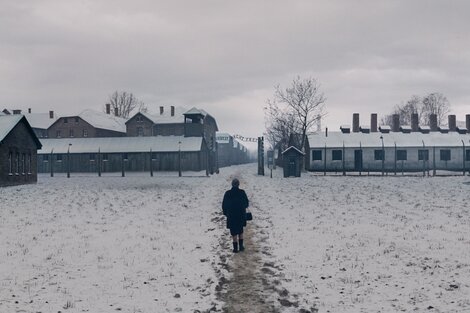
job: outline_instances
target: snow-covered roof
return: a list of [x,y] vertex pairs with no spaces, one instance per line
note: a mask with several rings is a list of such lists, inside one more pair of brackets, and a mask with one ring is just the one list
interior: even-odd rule
[[188,115],[190,115],[199,114],[204,116],[207,115],[207,112],[203,111],[205,110],[198,109],[194,107],[192,108],[183,114]]
[[291,146],[289,147],[282,152],[281,154],[285,154],[286,152],[290,150],[294,150],[303,155],[304,155],[306,154],[297,148],[293,146]]
[[5,138],[19,122],[23,117],[23,115],[4,115],[0,116],[0,141],[4,140]]
[[216,133],[216,139],[217,143],[222,144],[227,144],[231,141],[230,140],[231,135],[229,133],[217,132]]
[[81,112],[78,116],[87,122],[91,125],[96,128],[105,129],[119,132],[126,133],[126,127],[125,122],[126,124],[127,119],[126,119],[102,112],[95,111],[88,109]]
[[97,153],[99,149],[103,153],[119,153],[148,152],[151,150],[154,152],[177,152],[180,147],[182,152],[189,152],[200,151],[202,146],[202,137],[166,136],[155,136],[151,137],[120,137],[98,138],[77,138],[55,139],[40,139],[43,145],[42,149],[37,152],[43,154],[51,153],[52,149],[54,153],[67,153],[70,143],[70,153]]
[[164,110],[162,114],[153,114],[145,112],[139,112],[154,123],[157,124],[162,124],[183,123],[184,121],[184,117],[183,115],[186,110],[185,108],[181,107],[175,107],[175,111],[173,117],[171,114],[171,110]]
[[395,144],[401,147],[422,147],[424,142],[425,146],[451,147],[455,146],[462,147],[462,139],[466,146],[470,146],[470,134],[460,134],[457,132],[442,133],[438,132],[433,132],[425,134],[418,132],[405,133],[399,132],[382,133],[378,132],[368,133],[354,133],[328,132],[327,138],[324,132],[308,134],[310,148],[315,148],[334,147],[342,147],[344,142],[344,147],[381,147],[382,143],[382,138],[385,147],[394,147]]
[[55,115],[51,119],[49,113],[26,113],[25,116],[32,128],[47,129],[59,118]]

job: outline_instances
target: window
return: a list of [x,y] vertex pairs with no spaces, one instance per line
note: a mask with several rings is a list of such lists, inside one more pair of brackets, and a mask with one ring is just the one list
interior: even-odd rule
[[102,160],[104,161],[108,161],[108,154],[106,153],[104,154],[102,154]]
[[448,149],[443,149],[445,150],[440,150],[440,160],[443,161],[447,161],[451,160],[451,151]]
[[13,173],[13,156],[12,152],[9,152],[9,175],[12,175]]
[[153,162],[154,161],[157,159],[157,153],[153,152],[152,153],[151,157]]
[[83,137],[88,137],[88,133],[87,129],[83,129]]
[[136,119],[137,122],[143,122],[143,120],[142,116],[137,116]]
[[333,150],[332,153],[332,160],[342,160],[342,150]]
[[396,154],[397,161],[402,161],[407,160],[407,150],[397,150],[396,152],[397,156]]
[[466,152],[466,161],[470,161],[470,149],[467,149]]
[[67,123],[68,123],[68,118],[65,117],[63,120],[64,124]]
[[321,160],[322,160],[322,150],[313,150],[312,153],[312,161]]
[[48,162],[49,160],[49,155],[43,155],[43,162]]
[[76,124],[80,123],[79,122],[79,117],[75,117],[74,119]]
[[61,154],[57,154],[56,159],[57,162],[62,162],[62,158],[63,159]]
[[92,154],[89,154],[89,159],[92,163],[93,162],[96,160],[96,155],[94,153],[90,153]]
[[128,159],[128,153],[123,153],[122,156],[123,160],[127,161]]
[[22,155],[22,172],[20,172],[24,175],[25,175],[26,169],[26,155],[24,152]]
[[142,127],[137,127],[137,136],[144,136],[143,129]]
[[374,150],[374,159],[376,160],[380,160],[380,161],[384,160],[384,150]]
[[69,137],[74,137],[74,131],[75,130],[71,129],[69,131]]
[[15,161],[16,165],[16,169],[15,174],[18,175],[19,175],[20,167],[20,160],[19,153],[16,153],[16,159]]
[[422,150],[418,150],[418,160],[421,161],[428,161],[429,159],[429,150],[424,150],[420,149]]
[[29,154],[28,155],[28,174],[31,174],[32,172],[32,157],[31,153]]
[[59,130],[56,131],[56,136],[57,138],[61,138],[61,131]]

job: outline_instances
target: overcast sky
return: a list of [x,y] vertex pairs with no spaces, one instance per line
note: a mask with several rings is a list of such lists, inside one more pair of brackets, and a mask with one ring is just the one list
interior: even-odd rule
[[470,113],[470,1],[395,0],[319,1],[231,1],[79,0],[70,1],[0,0],[0,107],[30,109],[36,112],[54,111],[64,114],[87,108],[101,110],[109,95],[116,90],[130,91],[146,103],[152,112],[162,105],[196,106],[205,109],[217,119],[220,130],[257,138],[264,130],[264,108],[276,85],[287,86],[296,75],[312,76],[318,79],[327,98],[326,108],[327,114],[321,125],[337,131],[341,124],[351,124],[353,112],[361,113],[361,124],[369,124],[369,114],[375,112],[380,116],[391,111],[394,105],[406,100],[412,95],[438,91],[446,95],[458,120],[464,120],[464,114]]

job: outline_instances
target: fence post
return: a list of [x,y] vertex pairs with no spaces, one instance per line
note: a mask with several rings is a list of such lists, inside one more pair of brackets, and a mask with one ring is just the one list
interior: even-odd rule
[[54,162],[53,161],[53,150],[52,148],[50,155],[50,176],[53,177],[54,177],[54,173],[53,166]]
[[345,166],[345,149],[344,140],[343,142],[343,146],[342,159],[343,175],[344,176],[346,175]]
[[394,142],[394,156],[395,154],[394,161],[394,175],[397,175],[397,151],[396,142]]
[[327,160],[327,147],[325,142],[324,155],[324,176],[326,176]]
[[122,177],[125,177],[125,171],[124,158],[124,154],[121,154],[121,163]]
[[152,149],[150,149],[150,176],[152,177],[154,176],[153,169],[153,156]]
[[436,163],[435,156],[436,158],[435,153],[435,146],[433,146],[433,176],[436,176]]
[[466,160],[465,145],[464,140],[461,140],[463,145],[463,176],[465,176],[466,170],[466,165],[465,167],[466,163],[465,165]]
[[98,176],[101,177],[101,154],[100,149],[99,147],[97,160],[98,170]]

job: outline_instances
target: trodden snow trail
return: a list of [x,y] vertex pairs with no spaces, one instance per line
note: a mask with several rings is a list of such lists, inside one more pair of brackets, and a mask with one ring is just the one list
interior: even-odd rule
[[[215,270],[219,276],[219,283],[216,289],[219,298],[223,303],[223,312],[232,313],[241,313],[248,312],[252,313],[281,312],[311,312],[299,308],[297,297],[282,287],[283,276],[282,267],[271,261],[270,247],[267,246],[268,230],[271,222],[266,212],[258,211],[257,200],[248,179],[244,179],[238,171],[227,178],[227,187],[235,176],[241,180],[241,188],[246,190],[254,216],[254,221],[249,221],[245,231],[245,251],[234,254],[231,250],[231,237],[225,229],[226,236],[220,237],[219,254],[219,267]],[[225,228],[225,219],[220,212],[218,218],[214,219],[220,227]]]

